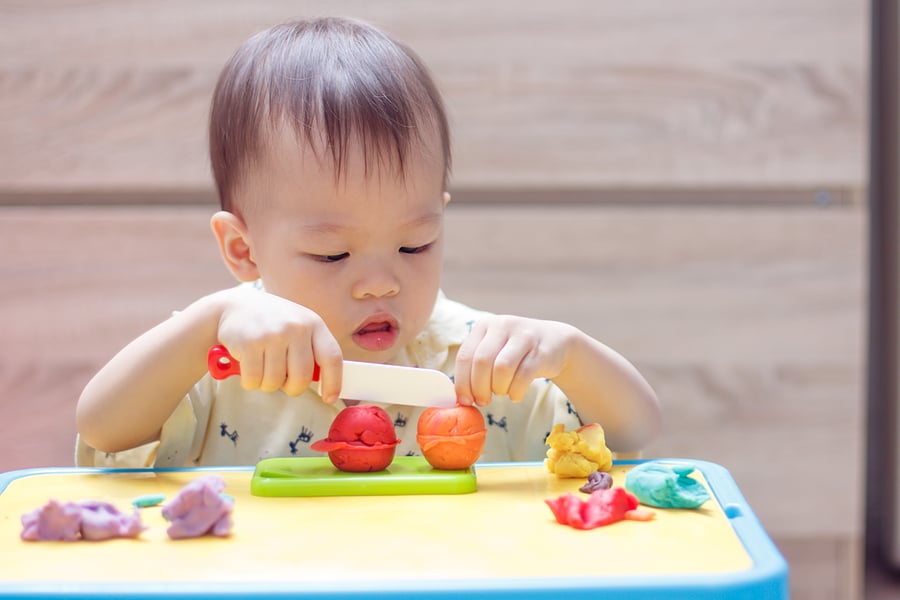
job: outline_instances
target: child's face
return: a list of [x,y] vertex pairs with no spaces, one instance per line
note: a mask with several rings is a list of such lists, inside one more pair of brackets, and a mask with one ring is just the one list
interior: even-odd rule
[[243,216],[252,258],[267,290],[310,308],[321,316],[343,349],[345,359],[381,362],[390,360],[423,329],[431,313],[438,292],[443,251],[443,209],[449,197],[443,192],[444,164],[438,139],[429,139],[422,150],[409,152],[406,176],[401,180],[390,168],[369,164],[370,174],[365,175],[361,150],[355,146],[349,153],[342,178],[336,179],[330,160],[320,163],[309,148],[301,147],[290,130],[273,139],[268,159],[261,161],[245,179],[238,205],[251,207]]

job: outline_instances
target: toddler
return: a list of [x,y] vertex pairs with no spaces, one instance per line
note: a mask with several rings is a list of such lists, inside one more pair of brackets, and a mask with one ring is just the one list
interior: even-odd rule
[[[342,359],[433,368],[453,376],[459,404],[479,406],[489,426],[482,461],[540,460],[545,455],[545,437],[557,422],[571,429],[591,421],[603,425],[611,450],[634,451],[646,444],[660,429],[660,410],[653,390],[635,368],[616,352],[569,324],[479,312],[446,298],[439,289],[451,158],[449,129],[441,98],[425,66],[412,50],[370,25],[347,19],[327,18],[275,26],[248,39],[224,67],[211,104],[209,149],[221,208],[210,221],[223,260],[240,285],[202,297],[128,344],[87,384],[77,404],[77,464],[86,466],[157,467],[248,465],[275,456],[316,456],[309,443],[326,436],[334,416],[353,401],[340,399]],[[397,454],[419,454],[414,432],[422,408],[384,404],[402,441]],[[241,364],[241,376],[219,381],[207,374],[207,351],[222,343]],[[309,387],[315,363],[321,367],[321,396]]]

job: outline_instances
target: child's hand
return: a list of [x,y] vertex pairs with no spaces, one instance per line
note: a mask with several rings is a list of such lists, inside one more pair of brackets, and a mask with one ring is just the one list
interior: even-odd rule
[[462,344],[457,354],[455,374],[455,386],[460,404],[485,406],[490,403],[492,394],[507,395],[515,402],[521,401],[532,381],[540,377],[555,378],[564,368],[569,348],[577,331],[572,327],[563,323],[510,316],[493,315],[476,322],[472,331]]
[[338,399],[342,372],[342,352],[338,343],[318,314],[303,306],[269,293],[236,289],[229,299],[219,319],[218,339],[241,364],[241,384],[244,389],[270,391],[282,390],[289,395],[299,395],[307,389],[311,381],[315,364],[320,366],[321,397],[325,402],[333,402]]

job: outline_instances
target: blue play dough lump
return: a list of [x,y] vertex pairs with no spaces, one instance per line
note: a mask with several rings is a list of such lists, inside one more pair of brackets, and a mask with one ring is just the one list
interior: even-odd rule
[[703,484],[689,476],[695,469],[691,465],[666,464],[651,461],[637,465],[628,472],[625,479],[626,490],[633,494],[641,504],[661,508],[680,508],[693,509],[701,506],[711,498]]

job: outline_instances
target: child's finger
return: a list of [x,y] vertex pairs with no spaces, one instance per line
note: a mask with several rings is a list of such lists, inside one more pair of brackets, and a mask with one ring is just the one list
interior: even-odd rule
[[497,356],[508,340],[504,331],[488,330],[473,354],[471,374],[471,388],[475,402],[480,406],[487,406],[492,400],[493,381],[495,361]]
[[259,389],[263,376],[263,355],[259,352],[236,353],[236,352],[232,354],[240,361],[241,367],[241,384],[242,388],[249,391]]
[[512,402],[519,402],[523,399],[541,366],[533,350],[521,360],[515,375],[510,384],[507,393]]
[[282,389],[288,396],[297,396],[301,394],[308,388],[311,381],[314,365],[311,350],[304,351],[293,346],[287,348],[287,375]]
[[339,345],[323,322],[322,327],[313,332],[313,355],[315,363],[319,366],[320,393],[322,400],[328,403],[334,403],[339,399],[342,379],[343,355]]
[[475,351],[484,334],[484,329],[476,325],[461,345],[457,353],[454,375],[454,379],[458,403],[465,406],[471,406],[474,402],[474,396],[471,383],[472,367]]
[[282,388],[285,382],[287,375],[287,368],[286,349],[276,348],[267,348],[264,355],[264,363],[262,378],[259,387],[260,390],[267,392],[272,392]]
[[522,362],[528,354],[530,350],[527,340],[516,336],[511,336],[498,352],[493,362],[491,385],[491,391],[498,395],[506,395],[510,393],[510,388],[520,369]]
[[322,400],[327,403],[334,403],[340,398],[340,394],[342,377],[342,369],[343,365],[342,361],[327,360],[319,362],[320,392]]

